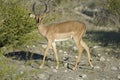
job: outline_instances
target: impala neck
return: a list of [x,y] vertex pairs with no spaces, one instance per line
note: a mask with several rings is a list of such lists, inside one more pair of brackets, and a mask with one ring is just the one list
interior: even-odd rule
[[43,22],[38,22],[40,23],[37,23],[39,33],[43,36],[45,37],[46,33],[47,29],[46,31],[46,27],[43,27],[45,26],[41,23]]

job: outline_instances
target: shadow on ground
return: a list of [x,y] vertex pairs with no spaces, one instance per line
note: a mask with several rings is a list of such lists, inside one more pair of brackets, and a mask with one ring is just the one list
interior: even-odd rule
[[28,51],[29,52],[25,51],[19,51],[15,52],[11,52],[4,55],[4,56],[8,58],[12,58],[14,60],[26,60],[24,61],[29,60],[43,59],[43,55],[35,53],[30,52]]
[[108,31],[109,32],[101,31],[89,31],[88,33],[87,31],[87,36],[90,40],[98,42],[101,42],[103,44],[101,45],[107,46],[112,44],[113,45],[119,46],[120,44],[120,32]]

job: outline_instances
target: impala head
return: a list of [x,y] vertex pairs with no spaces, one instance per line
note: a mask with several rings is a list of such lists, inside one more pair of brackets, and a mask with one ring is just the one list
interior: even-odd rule
[[[32,9],[34,13],[35,14],[29,13],[29,16],[35,19],[36,21],[36,23],[41,23],[41,21],[43,18],[44,14],[47,10],[47,4],[45,2],[44,4],[40,2],[38,4],[34,3]],[[42,6],[44,5],[44,9],[43,11],[37,11],[36,13],[35,7],[41,6],[39,5],[43,5]]]
[[42,18],[43,20],[43,15],[37,14],[36,15],[31,13],[29,13],[29,15],[30,17],[35,19],[36,21],[36,23],[41,23]]

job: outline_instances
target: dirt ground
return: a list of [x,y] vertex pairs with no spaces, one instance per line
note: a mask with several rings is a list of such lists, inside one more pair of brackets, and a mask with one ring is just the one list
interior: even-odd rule
[[[70,41],[63,42],[61,48],[60,45],[62,43],[57,43],[58,47],[58,53],[60,62],[60,66],[59,69],[55,69],[55,60],[52,50],[50,49],[45,62],[45,66],[41,69],[39,69],[39,66],[42,60],[43,55],[42,50],[41,53],[36,53],[38,52],[40,52],[40,50],[38,50],[37,45],[32,47],[33,48],[32,52],[33,50],[35,53],[29,52],[28,53],[29,57],[23,57],[27,54],[26,53],[25,51],[12,52],[6,55],[6,57],[12,57],[11,63],[14,65],[19,66],[18,71],[19,73],[20,71],[22,75],[23,72],[31,71],[29,70],[35,70],[39,72],[35,74],[31,73],[29,73],[29,77],[27,77],[27,79],[32,80],[120,80],[120,51],[119,49],[115,49],[107,47],[104,47],[97,45],[90,47],[91,54],[92,58],[92,62],[94,66],[94,69],[91,69],[91,68],[88,64],[87,56],[85,51],[84,50],[77,70],[74,71],[71,69],[75,63],[77,56],[77,49],[74,44],[73,40],[68,40]],[[29,65],[26,65],[25,67],[26,60],[30,61]],[[32,55],[31,60],[27,60],[30,59],[31,53]],[[62,47],[66,45],[68,46],[66,47]],[[44,52],[44,49],[43,50]]]

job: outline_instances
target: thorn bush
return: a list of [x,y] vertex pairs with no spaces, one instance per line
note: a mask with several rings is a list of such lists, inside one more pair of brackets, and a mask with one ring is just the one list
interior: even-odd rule
[[[6,45],[12,44],[13,45],[17,45],[24,44],[24,40],[25,42],[26,40],[21,39],[24,38],[24,35],[31,32],[35,27],[34,22],[33,20],[29,18],[28,13],[28,11],[21,5],[23,4],[19,5],[21,4],[18,5],[17,3],[15,4],[13,4],[12,0],[8,3],[4,3],[6,2],[1,0],[0,5],[0,17],[1,15],[0,20],[0,47],[2,47]],[[22,41],[23,43],[19,43]]]

